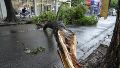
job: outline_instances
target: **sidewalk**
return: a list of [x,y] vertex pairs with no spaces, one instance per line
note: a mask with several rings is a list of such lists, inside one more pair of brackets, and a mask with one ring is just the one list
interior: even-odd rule
[[104,20],[104,18],[100,18],[96,26],[86,26],[82,27],[84,26],[73,28],[69,28],[76,33],[78,42],[77,51],[77,55],[79,60],[83,60],[89,56],[93,51],[99,47],[100,43],[104,43],[105,45],[109,45],[110,41],[110,38],[109,41],[105,42],[105,37],[109,35],[112,35],[112,32],[114,28],[115,20],[116,22],[116,17],[114,16],[108,16],[108,18]]

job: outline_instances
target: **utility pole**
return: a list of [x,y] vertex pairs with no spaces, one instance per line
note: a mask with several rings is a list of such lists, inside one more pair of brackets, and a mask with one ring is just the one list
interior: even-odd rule
[[57,15],[58,9],[58,0],[55,0],[55,9]]

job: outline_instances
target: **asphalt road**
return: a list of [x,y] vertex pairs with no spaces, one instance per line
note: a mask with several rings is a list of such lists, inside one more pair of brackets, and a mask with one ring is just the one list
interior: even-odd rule
[[[42,30],[36,30],[35,31],[36,27],[35,25],[15,25],[13,26],[8,26],[0,27],[0,68],[57,68],[55,67],[59,68],[63,68],[63,66],[58,55],[57,50],[57,46],[55,45],[57,45],[53,36],[50,31],[48,34],[48,38],[46,35]],[[36,47],[41,47],[46,49],[44,51],[34,55],[28,54],[25,53],[25,49],[27,48],[29,49],[38,48]]]

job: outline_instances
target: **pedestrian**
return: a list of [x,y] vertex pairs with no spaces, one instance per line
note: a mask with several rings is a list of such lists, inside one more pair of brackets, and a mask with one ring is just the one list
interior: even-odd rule
[[24,18],[26,15],[26,11],[27,11],[25,7],[21,10],[23,11],[19,14],[22,15],[23,15]]
[[35,7],[31,6],[31,15],[34,14],[34,8]]
[[20,18],[21,16],[22,15],[25,19],[25,16],[29,15],[31,13],[25,9],[27,8],[25,6],[22,10],[22,12],[20,14]]

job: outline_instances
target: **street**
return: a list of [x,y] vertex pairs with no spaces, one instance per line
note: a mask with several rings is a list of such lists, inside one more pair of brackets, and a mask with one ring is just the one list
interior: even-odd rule
[[[42,31],[44,30],[36,30],[36,25],[28,24],[24,25],[20,25],[2,26],[0,28],[0,67],[3,68],[55,68],[53,67],[63,68],[63,66],[57,52],[57,43],[56,43],[54,38],[50,31],[49,30],[47,37],[46,34]],[[108,35],[112,35],[112,33],[116,19],[116,17],[114,16],[110,16],[105,20],[101,18],[100,18],[97,24],[97,25],[92,26],[88,26],[72,27],[68,27],[68,29],[69,29],[76,33],[77,37],[78,44],[77,49],[77,57],[79,60],[83,60],[89,56],[93,51],[99,47],[99,43],[100,45],[101,41],[104,42],[104,38]],[[26,48],[32,49],[37,47],[41,47],[45,48],[45,51],[37,54],[35,55],[26,54],[24,50]],[[110,42],[110,41],[106,43],[109,44]]]
[[[44,32],[41,30],[36,30],[35,31],[36,27],[35,25],[17,25],[19,26],[14,25],[12,26],[8,26],[0,27],[0,68],[51,68],[58,67],[63,68],[63,66],[58,55],[57,51],[57,47],[55,41],[53,37],[54,36],[50,34],[49,37],[45,36]],[[34,48],[38,48],[36,47],[41,47],[45,48],[45,51],[34,55],[28,54],[27,55],[24,51],[25,48],[33,49]]]

